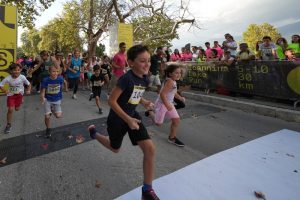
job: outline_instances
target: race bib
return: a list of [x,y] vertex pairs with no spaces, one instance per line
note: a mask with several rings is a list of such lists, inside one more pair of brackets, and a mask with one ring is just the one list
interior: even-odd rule
[[140,101],[142,96],[143,96],[143,94],[145,91],[145,87],[141,86],[137,86],[135,85],[132,93],[130,98],[129,99],[128,103],[136,105],[139,104]]
[[18,86],[10,86],[9,89],[9,93],[15,94],[19,94],[21,90]]
[[45,67],[46,72],[47,71],[49,71],[49,66],[47,64]]
[[77,71],[79,71],[80,67],[78,66],[74,66],[73,69]]
[[60,85],[58,84],[49,84],[47,88],[47,94],[58,94],[60,91]]
[[101,81],[100,80],[98,81],[94,81],[94,84],[92,85],[97,86],[101,86]]

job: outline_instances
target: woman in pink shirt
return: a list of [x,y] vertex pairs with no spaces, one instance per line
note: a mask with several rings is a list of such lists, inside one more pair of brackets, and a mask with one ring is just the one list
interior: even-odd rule
[[181,60],[181,56],[178,49],[175,49],[173,53],[171,55],[171,61],[180,61]]

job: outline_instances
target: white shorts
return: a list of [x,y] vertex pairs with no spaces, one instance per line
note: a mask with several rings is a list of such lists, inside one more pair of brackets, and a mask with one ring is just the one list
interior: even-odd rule
[[44,109],[45,115],[49,115],[51,113],[60,113],[62,112],[61,105],[61,100],[54,102],[50,102],[46,100],[44,104]]
[[159,75],[158,74],[156,75],[151,75],[149,79],[150,79],[149,87],[153,86],[151,85],[160,86],[161,84],[161,83]]

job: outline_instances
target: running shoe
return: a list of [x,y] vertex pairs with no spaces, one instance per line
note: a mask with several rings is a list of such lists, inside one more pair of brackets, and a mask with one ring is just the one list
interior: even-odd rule
[[9,134],[11,131],[11,124],[7,124],[7,126],[5,128],[4,132],[5,134]]
[[77,98],[76,94],[73,94],[72,97],[73,99],[77,100]]
[[48,138],[52,137],[51,136],[51,130],[52,129],[48,128],[47,127],[45,137]]
[[103,112],[101,108],[99,108],[99,114],[103,114]]
[[96,132],[97,134],[96,126],[94,125],[90,125],[88,128],[89,134],[90,132],[90,136],[92,139],[96,139]]
[[160,200],[156,194],[153,189],[148,189],[150,190],[144,191],[142,189],[142,200]]
[[180,147],[184,147],[185,146],[184,143],[183,143],[175,137],[176,138],[168,138],[168,142],[175,145]]
[[90,93],[89,97],[89,101],[91,101],[93,97],[93,93]]

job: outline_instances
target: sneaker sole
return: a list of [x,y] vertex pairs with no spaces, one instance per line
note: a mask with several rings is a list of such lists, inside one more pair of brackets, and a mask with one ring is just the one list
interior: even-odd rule
[[186,145],[180,145],[175,143],[175,142],[168,140],[168,142],[179,147],[184,147]]
[[87,130],[90,131],[90,129],[95,128],[97,127],[94,125],[90,125]]

